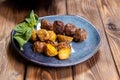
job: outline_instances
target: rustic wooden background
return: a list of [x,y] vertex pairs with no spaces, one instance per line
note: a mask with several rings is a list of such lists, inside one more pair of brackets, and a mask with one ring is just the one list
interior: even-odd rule
[[[43,1],[37,0],[6,0],[8,1],[1,0],[0,3],[0,80],[120,80],[120,0],[41,0]],[[27,14],[28,15],[32,8],[33,9],[34,9],[36,13],[40,16],[51,15],[78,15],[83,17],[87,19],[96,26],[96,27],[99,31],[101,35],[102,41],[102,43],[96,55],[95,55],[90,59],[85,62],[84,63],[69,67],[61,68],[54,68],[44,67],[32,64],[30,64],[20,57],[13,48],[11,44],[11,32],[15,25],[24,20]]]

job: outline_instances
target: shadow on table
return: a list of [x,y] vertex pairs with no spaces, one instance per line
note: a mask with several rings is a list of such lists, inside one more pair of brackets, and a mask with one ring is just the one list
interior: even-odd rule
[[75,76],[86,73],[86,72],[89,73],[86,71],[91,70],[92,70],[93,67],[97,67],[94,65],[96,65],[100,57],[100,54],[99,49],[96,53],[96,54],[86,61],[73,67],[73,72],[75,75]]
[[[30,71],[30,69],[37,69],[39,71],[40,69],[41,72],[40,73],[34,72],[37,74],[43,74],[45,72],[49,74],[50,76],[55,77],[55,74],[57,74],[58,79],[62,80],[68,78],[66,79],[74,78],[78,76],[84,75],[88,75],[86,74],[90,75],[89,72],[90,69],[91,71],[93,67],[98,67],[96,66],[95,66],[99,59],[99,54],[100,56],[99,52],[99,50],[93,57],[86,61],[82,63],[78,64],[74,66],[57,68],[49,67],[40,66],[36,64],[32,64],[34,63],[30,64],[29,63],[27,64],[30,68],[27,69]],[[94,71],[92,72],[96,74],[96,71]],[[54,74],[51,74],[52,73]]]

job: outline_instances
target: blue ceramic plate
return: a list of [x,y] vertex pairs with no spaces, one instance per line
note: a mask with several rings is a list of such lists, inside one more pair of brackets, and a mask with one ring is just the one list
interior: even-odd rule
[[37,53],[33,52],[32,47],[33,43],[29,42],[23,46],[24,50],[25,51],[20,51],[16,42],[13,38],[13,36],[15,32],[13,30],[12,35],[12,41],[13,45],[20,55],[24,58],[34,63],[36,63],[43,66],[56,67],[62,67],[75,65],[84,61],[85,61],[93,56],[97,51],[99,47],[100,43],[101,40],[100,35],[98,31],[90,22],[79,16],[64,15],[62,16],[57,15],[55,16],[50,16],[40,17],[39,20],[41,21],[42,18],[47,19],[53,22],[53,21],[57,20],[61,20],[62,21],[66,24],[67,23],[71,23],[75,25],[79,28],[83,28],[87,31],[88,35],[87,39],[85,41],[81,42],[73,42],[71,43],[72,49],[70,58],[66,60],[59,60],[58,58],[54,57],[48,57],[42,54]]

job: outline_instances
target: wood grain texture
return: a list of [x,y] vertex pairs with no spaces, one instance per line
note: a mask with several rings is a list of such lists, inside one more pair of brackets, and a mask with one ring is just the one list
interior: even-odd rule
[[[17,18],[14,16],[16,16],[15,12],[12,11],[14,11],[11,7],[6,5],[6,3],[0,3],[0,80],[23,80],[24,78],[24,66],[22,62],[17,59],[16,52],[15,53],[11,44],[11,32],[18,20],[14,18]],[[23,14],[19,15],[20,16]]]
[[83,17],[87,19],[96,26],[96,28],[100,31],[102,43],[99,50],[96,55],[86,62],[73,67],[74,76],[74,80],[119,80],[119,77],[117,73],[116,68],[114,64],[114,63],[110,50],[109,45],[107,41],[103,26],[99,15],[99,12],[95,3],[94,0],[68,0],[67,2],[67,6],[68,14],[77,15],[83,16]]
[[[33,65],[28,65],[27,67],[26,76],[26,80],[70,80],[74,79],[72,77],[72,69],[71,67],[63,68],[55,68],[45,67]],[[56,15],[56,14],[58,15],[62,15],[66,14],[66,1],[64,0],[52,0],[52,1],[45,9],[42,5],[38,10],[35,11],[37,12],[39,16]]]
[[[5,0],[1,0],[0,3],[0,76],[0,80],[120,80],[120,58],[119,60],[120,52],[120,23],[120,8],[120,0],[42,0],[42,2],[39,2],[39,0],[35,0],[37,1],[34,6],[28,6],[13,4],[16,0],[7,0],[7,2],[5,2],[3,1]],[[10,42],[11,42],[11,32],[15,25],[19,23],[24,20],[25,16],[28,15],[32,8],[33,9],[34,9],[36,13],[40,16],[55,15],[63,15],[67,14],[74,15],[79,15],[87,19],[96,26],[96,27],[99,31],[101,35],[102,42],[100,48],[96,54],[90,59],[85,62],[72,67],[59,68],[55,68],[39,66],[34,64],[27,63],[27,66],[24,65],[22,59],[16,52],[13,48]]]
[[120,0],[109,0],[111,1],[107,0],[97,0],[97,3],[100,11],[101,17],[103,21],[104,26],[108,39],[109,43],[112,53],[113,56],[116,64],[117,70],[118,68],[119,75],[120,77],[120,57],[119,59],[120,55],[120,21],[119,23],[120,19]]

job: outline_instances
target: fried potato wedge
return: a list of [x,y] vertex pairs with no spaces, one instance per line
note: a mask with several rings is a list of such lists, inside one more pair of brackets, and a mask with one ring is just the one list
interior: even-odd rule
[[30,40],[34,42],[35,41],[38,39],[37,36],[37,30],[33,30],[32,33]]
[[55,41],[57,37],[57,36],[54,31],[48,31],[49,37],[50,42],[51,41]]
[[35,41],[33,47],[34,52],[43,53],[44,51],[44,47],[45,49],[46,43],[45,42]]
[[39,37],[40,41],[44,41],[48,40],[50,36],[49,35],[48,31],[44,29],[41,29],[37,31],[38,39]]
[[61,60],[68,59],[70,57],[71,49],[72,48],[67,47],[69,48],[63,48],[58,51],[58,58]]
[[50,44],[46,44],[45,53],[47,56],[56,56],[58,53],[56,48]]
[[73,37],[71,37],[63,35],[57,35],[58,41],[61,42],[66,42],[70,43],[73,39]]
[[71,48],[69,43],[65,42],[62,42],[58,43],[58,47],[57,45],[58,49],[58,50],[64,48]]

